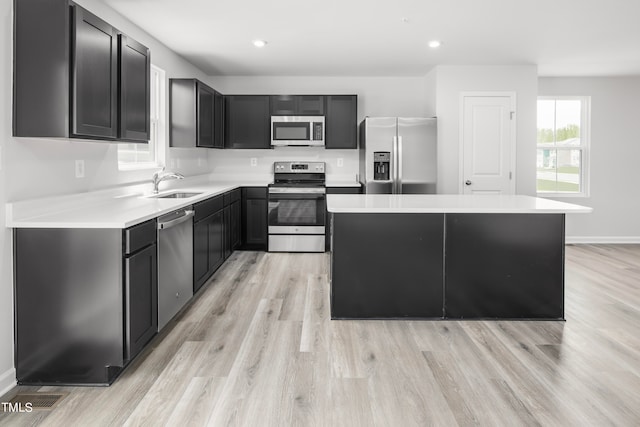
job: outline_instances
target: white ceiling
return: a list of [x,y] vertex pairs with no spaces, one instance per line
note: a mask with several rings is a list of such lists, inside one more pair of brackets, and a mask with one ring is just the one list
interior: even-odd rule
[[[349,75],[386,76],[423,75],[436,65],[512,65],[537,64],[540,76],[593,76],[640,75],[640,0],[352,0],[102,0],[107,4],[210,75]],[[427,48],[427,41],[440,39],[444,44],[437,50]],[[259,38],[269,42],[264,49],[256,49],[251,42]]]

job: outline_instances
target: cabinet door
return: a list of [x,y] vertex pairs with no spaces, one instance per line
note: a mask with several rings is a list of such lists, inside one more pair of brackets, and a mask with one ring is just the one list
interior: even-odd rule
[[119,43],[120,77],[119,81],[120,91],[119,139],[140,142],[148,142],[150,137],[150,53],[149,49],[127,36],[120,34],[118,39]]
[[302,115],[324,115],[324,95],[298,95],[297,98],[297,114]]
[[270,129],[269,96],[265,95],[233,95],[225,97],[225,148],[250,149],[270,148]]
[[224,210],[220,210],[211,216],[208,222],[209,248],[209,277],[221,266],[224,261]]
[[154,244],[125,259],[126,314],[125,358],[131,360],[141,351],[144,346],[157,332],[157,310],[158,306],[157,289],[157,248]]
[[201,147],[213,148],[214,144],[214,93],[205,86],[198,82],[197,85],[197,131],[198,133],[196,146]]
[[326,127],[326,141],[325,148],[330,149],[357,149],[357,95],[333,95],[326,97],[327,104]]
[[246,249],[261,250],[266,250],[268,233],[267,213],[268,205],[266,188],[260,187],[248,187],[242,189],[242,247]]
[[296,115],[297,113],[296,96],[292,95],[272,95],[270,98],[270,105],[271,115]]
[[117,34],[115,29],[105,22],[80,7],[74,7],[75,16],[72,34],[72,101],[72,135],[78,137],[93,137],[115,139],[118,131],[117,120]]
[[214,131],[213,148],[224,148],[224,99],[223,95],[216,91],[214,94]]
[[231,252],[238,248],[241,244],[241,231],[240,227],[241,223],[241,205],[240,201],[234,201],[230,206],[230,224]]
[[224,225],[223,229],[224,235],[224,242],[223,246],[224,252],[224,259],[226,260],[230,255],[232,251],[231,246],[231,206],[229,205],[224,207]]
[[208,223],[207,218],[194,223],[193,247],[193,259],[194,281],[194,292],[196,292],[208,278],[209,266],[209,244]]

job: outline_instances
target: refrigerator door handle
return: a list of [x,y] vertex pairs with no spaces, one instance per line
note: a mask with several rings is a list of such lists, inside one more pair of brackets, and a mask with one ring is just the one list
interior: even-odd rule
[[392,194],[397,194],[398,192],[397,186],[398,180],[398,137],[394,135],[392,143],[392,168],[393,166],[392,175]]
[[402,136],[397,136],[398,156],[398,166],[397,189],[397,193],[399,194],[403,193],[402,189],[403,171],[403,143]]

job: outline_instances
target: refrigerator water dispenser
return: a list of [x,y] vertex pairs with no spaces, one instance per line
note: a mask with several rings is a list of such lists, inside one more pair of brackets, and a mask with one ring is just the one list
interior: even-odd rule
[[390,167],[390,152],[373,152],[373,159],[374,163],[373,167],[374,171],[374,180],[382,180],[386,181],[390,179],[390,173],[389,175]]

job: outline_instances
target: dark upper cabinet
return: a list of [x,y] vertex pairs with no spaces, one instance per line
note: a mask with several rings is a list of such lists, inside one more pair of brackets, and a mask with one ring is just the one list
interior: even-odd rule
[[80,137],[91,137],[116,138],[118,131],[118,90],[117,31],[104,21],[80,7],[73,7],[74,14],[72,36],[71,97],[72,115],[72,135]]
[[246,149],[253,149],[270,148],[270,104],[268,95],[231,95],[225,97],[225,148]]
[[326,97],[326,113],[325,148],[330,149],[357,149],[357,95],[330,95]]
[[197,94],[197,124],[197,135],[196,146],[201,147],[213,148],[214,144],[214,91],[210,90],[206,85],[196,82]]
[[324,105],[325,103],[323,95],[273,95],[270,97],[271,109],[271,115],[324,115]]
[[76,4],[66,0],[16,0],[14,4],[13,135],[20,137],[52,137],[135,141],[145,143],[148,139],[149,103],[149,50],[127,37],[119,39],[120,31]]
[[119,139],[137,142],[149,142],[150,136],[150,49],[121,33],[118,37],[118,48],[120,68],[119,82],[120,86],[119,111]]
[[170,79],[170,147],[192,147],[223,148],[223,108],[222,95],[210,87],[196,79]]

